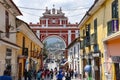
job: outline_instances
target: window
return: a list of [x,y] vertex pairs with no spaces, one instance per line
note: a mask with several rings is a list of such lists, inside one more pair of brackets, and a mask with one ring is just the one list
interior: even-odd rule
[[11,56],[12,54],[12,50],[7,48],[6,51],[6,56]]
[[112,4],[112,18],[118,18],[118,0],[114,0]]
[[99,51],[99,47],[98,44],[95,44],[93,48],[94,48],[94,52],[98,52]]
[[8,48],[6,50],[6,66],[10,65],[11,63],[12,50]]
[[80,48],[80,45],[78,43],[78,56],[79,58],[79,54],[80,50],[79,52]]
[[86,28],[86,36],[90,36],[90,24],[88,24]]
[[74,56],[75,58],[76,51],[76,47],[74,47]]
[[11,59],[6,59],[6,64],[9,65],[11,64]]
[[94,32],[97,32],[97,19],[95,19],[94,22]]
[[6,32],[6,37],[9,38],[9,14],[6,10],[5,13],[5,20]]
[[119,29],[119,21],[117,20],[110,20],[112,21],[108,21],[107,26],[108,30],[107,28],[107,34],[108,36],[112,34],[113,33],[117,32]]
[[90,45],[90,24],[88,24],[88,26],[86,28],[86,34],[85,41],[86,47]]
[[22,55],[24,55],[24,51],[25,45],[25,37],[23,37],[22,42]]
[[95,41],[97,42],[97,19],[95,19],[94,22],[94,27],[95,39],[96,37]]
[[83,35],[85,35],[85,30],[83,28]]

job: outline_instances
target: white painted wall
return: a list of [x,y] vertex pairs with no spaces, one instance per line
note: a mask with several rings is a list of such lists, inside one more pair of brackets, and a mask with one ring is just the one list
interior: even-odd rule
[[79,37],[79,30],[75,30],[75,38]]
[[68,46],[71,42],[71,30],[68,30]]
[[[68,49],[68,56],[69,66],[69,68],[71,64],[72,65],[71,68],[72,69],[75,71],[75,61],[76,63],[76,71],[80,73],[81,71],[80,72],[81,67],[80,69],[81,64],[80,59],[80,43],[78,42],[76,43]],[[74,57],[74,46],[75,48],[75,52],[76,52]],[[72,59],[74,62],[74,64],[72,64]],[[79,68],[78,65],[78,60],[79,62]],[[79,57],[79,60],[76,59]],[[73,60],[72,57],[71,56],[73,56]],[[79,48],[78,46],[79,44]],[[71,55],[71,53],[72,53],[72,54]],[[73,68],[73,66],[74,66],[74,67]]]
[[[11,62],[12,68],[12,72],[11,70],[12,74],[10,75],[17,77],[17,72],[18,74],[17,70],[18,66],[17,68],[17,51],[16,53],[17,49],[18,48],[16,48],[12,45],[11,45],[8,43],[0,41],[0,61],[3,61],[1,62],[0,63],[1,64],[3,65],[0,65],[0,75],[3,75],[3,71],[4,71],[6,66],[5,66],[6,52],[6,48],[8,48],[12,49]],[[15,16],[7,9],[0,3],[0,31],[1,31],[5,32],[6,28],[5,30],[5,11],[8,11],[9,15],[9,24],[15,28],[12,30],[10,28],[10,32],[17,32],[16,31],[16,16]],[[7,40],[9,42],[16,44],[16,33],[11,33],[13,34],[10,33],[10,37],[8,38],[6,38],[5,33],[1,33],[1,35],[0,35],[2,39]]]
[[40,38],[40,30],[37,30],[36,33],[37,37]]

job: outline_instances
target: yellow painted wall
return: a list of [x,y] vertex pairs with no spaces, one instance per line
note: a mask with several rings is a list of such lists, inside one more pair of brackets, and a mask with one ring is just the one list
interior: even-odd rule
[[[24,34],[22,32],[18,32],[20,33],[17,33],[17,45],[18,45],[22,48],[18,51],[18,55],[22,55],[22,49],[23,37],[25,37],[25,47],[28,48],[28,56],[30,59],[31,55],[31,49],[30,51],[31,47],[31,41],[32,43],[32,50],[34,50],[34,45],[35,47],[38,51],[39,54],[41,51],[41,47],[37,44],[34,42]],[[37,71],[40,67],[41,63],[40,64],[41,59],[39,58],[38,60],[37,57],[34,57],[36,61],[38,61],[37,67]],[[20,59],[19,62],[20,63],[22,63],[22,77],[23,75],[24,67],[23,63],[24,65],[24,59]]]
[[[80,27],[80,35],[82,32],[84,28],[85,30],[85,25],[88,24],[92,25],[90,27],[90,33],[92,34],[94,31],[94,20],[97,19],[97,28],[98,32],[97,30],[97,36],[98,40],[99,48],[102,54],[103,53],[104,55],[104,50],[103,39],[107,37],[107,22],[111,20],[112,20],[111,14],[112,16],[111,12],[112,13],[111,9],[112,11],[111,7],[112,3],[114,0],[107,0],[103,3],[105,4],[102,4],[100,8],[92,15],[90,17],[82,26],[78,26]],[[102,80],[105,80],[104,70],[104,66],[102,66]],[[101,60],[102,65],[104,65],[104,57],[102,57]],[[86,52],[89,52],[87,47],[86,49],[85,47]],[[120,4],[120,1],[118,0],[119,4]],[[114,80],[114,75],[113,78],[112,80]],[[119,16],[120,18],[120,14],[119,12]],[[118,6],[120,7],[120,5]],[[120,8],[119,9],[120,12]],[[90,47],[92,48],[92,46]],[[94,49],[90,49],[92,50]]]

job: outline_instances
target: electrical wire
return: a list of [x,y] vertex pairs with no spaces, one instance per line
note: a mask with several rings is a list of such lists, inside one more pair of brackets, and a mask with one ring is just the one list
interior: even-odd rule
[[79,14],[68,16],[69,17],[79,16],[85,14],[87,12],[84,12]]
[[[27,12],[21,10],[22,12],[32,16],[40,17],[42,16],[37,15]],[[79,14],[68,16],[69,17],[73,17],[85,14],[85,12]]]
[[[84,7],[80,8],[68,9],[62,10],[65,11],[70,11],[81,10],[91,8],[89,7]],[[17,6],[22,9],[35,10],[44,10],[46,9],[34,8],[27,7]]]
[[22,12],[32,16],[40,17],[41,16],[37,15],[27,12],[21,10]]

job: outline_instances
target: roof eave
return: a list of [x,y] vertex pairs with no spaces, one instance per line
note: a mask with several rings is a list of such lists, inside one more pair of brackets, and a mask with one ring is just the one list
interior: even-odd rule
[[99,1],[95,2],[94,3],[86,13],[80,22],[78,26],[79,28],[82,27],[82,26],[90,17],[92,15],[98,10],[105,1],[106,0],[97,0]]

